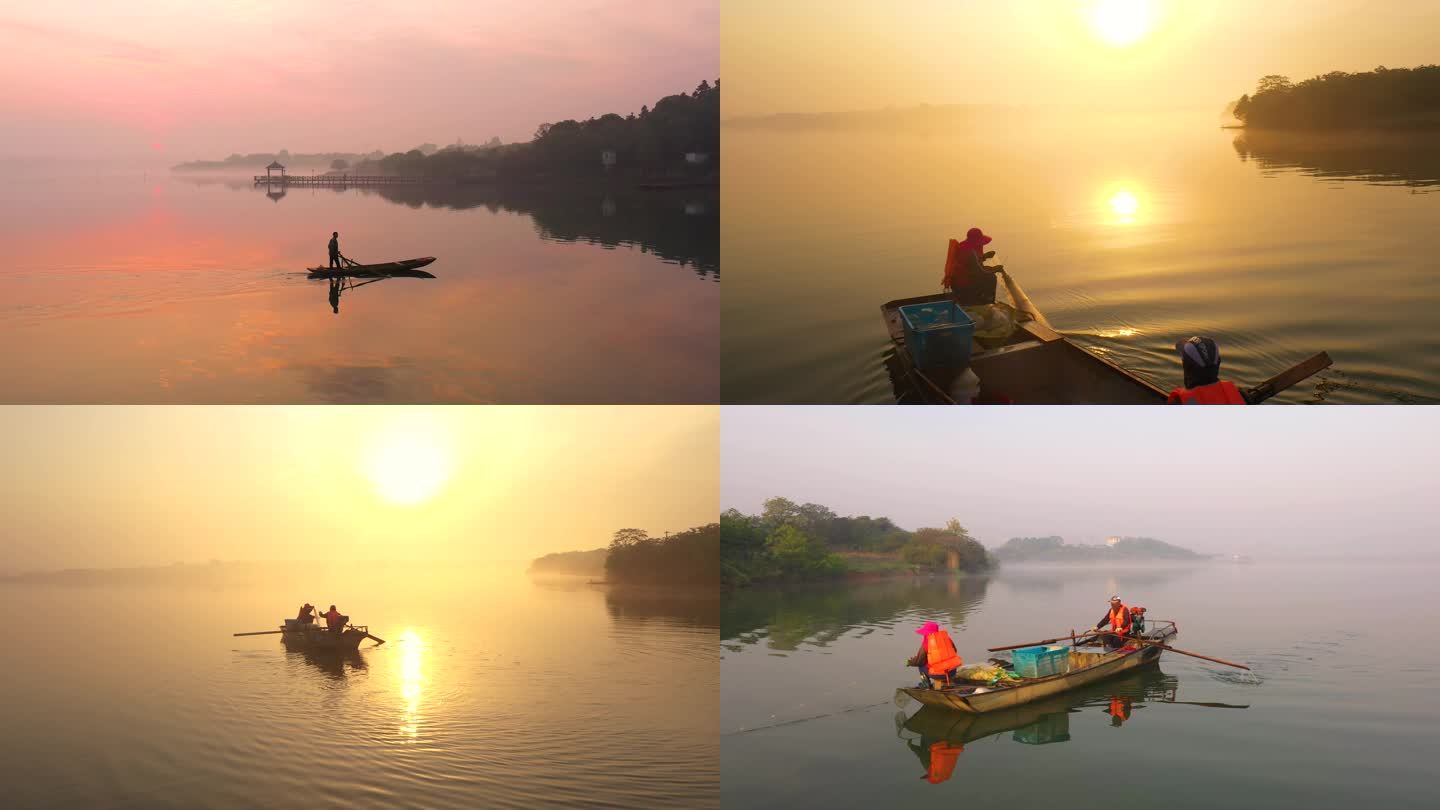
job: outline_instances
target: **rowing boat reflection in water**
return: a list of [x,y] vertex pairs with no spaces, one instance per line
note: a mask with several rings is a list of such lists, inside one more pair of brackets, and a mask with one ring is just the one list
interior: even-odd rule
[[434,257],[425,257],[378,264],[359,264],[341,257],[346,263],[345,267],[331,268],[316,267],[308,269],[308,279],[329,279],[328,301],[334,314],[338,314],[340,298],[343,292],[390,278],[405,278],[434,279],[435,275],[420,269],[436,261]]

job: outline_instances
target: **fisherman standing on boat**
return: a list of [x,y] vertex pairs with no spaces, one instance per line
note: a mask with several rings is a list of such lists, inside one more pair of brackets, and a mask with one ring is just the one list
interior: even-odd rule
[[964,241],[950,240],[941,288],[950,291],[958,305],[967,306],[995,303],[996,290],[996,274],[1004,270],[1003,266],[989,267],[984,266],[984,260],[994,255],[993,251],[988,253],[983,248],[992,241],[992,237],[985,235],[980,228],[970,228]]
[[329,258],[329,268],[342,268],[341,257],[338,240],[338,232],[332,232],[332,237],[328,244]]
[[348,617],[338,612],[335,605],[332,604],[327,612],[323,615],[327,622],[327,627],[330,631],[338,634],[342,632]]
[[917,666],[922,677],[920,685],[925,688],[932,688],[931,677],[941,677],[948,680],[953,679],[954,673],[963,663],[949,634],[933,621],[929,621],[914,632],[922,636],[922,642],[918,652],[905,662],[907,666]]
[[1101,629],[1108,623],[1113,632],[1104,635],[1104,643],[1107,648],[1114,649],[1124,646],[1127,642],[1121,637],[1131,635],[1132,627],[1132,618],[1130,610],[1122,602],[1118,595],[1113,595],[1111,599],[1108,611],[1096,625],[1096,629]]
[[1184,376],[1184,387],[1171,390],[1166,404],[1189,404],[1244,405],[1247,401],[1233,382],[1219,380],[1221,359],[1218,346],[1214,340],[1207,337],[1195,336],[1174,344],[1181,356]]

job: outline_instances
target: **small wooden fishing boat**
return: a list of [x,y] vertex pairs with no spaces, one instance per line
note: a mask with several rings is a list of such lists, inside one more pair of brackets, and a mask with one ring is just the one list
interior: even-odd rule
[[320,267],[308,268],[309,278],[383,278],[398,277],[434,279],[434,274],[418,269],[433,263],[436,259],[431,256],[377,264],[349,264],[342,268],[334,268]]
[[[1036,319],[1021,321],[1004,344],[990,349],[976,343],[970,358],[970,368],[979,379],[982,393],[995,393],[1016,404],[1165,404],[1168,393],[1140,377],[1088,351]],[[880,308],[895,351],[886,359],[899,403],[957,404],[947,392],[957,370],[949,372],[920,369],[909,354],[899,307],[915,304],[946,302],[951,296],[938,294],[890,301]]]
[[369,633],[367,626],[359,626],[347,623],[342,632],[335,632],[316,622],[301,622],[296,619],[286,619],[277,630],[237,633],[233,636],[246,636],[279,634],[284,644],[290,647],[315,651],[355,651],[366,637],[373,640],[379,644],[384,644],[384,640]]
[[[1100,648],[1074,646],[1069,651],[1069,667],[1067,672],[1050,676],[998,682],[995,686],[961,683],[934,688],[912,687],[898,690],[922,704],[971,713],[984,713],[1018,706],[1046,698],[1158,662],[1163,651],[1161,647],[1140,643],[1134,643],[1113,652]],[[1142,638],[1165,643],[1176,636],[1176,628],[1172,621],[1151,620],[1152,627],[1146,630]]]
[[[981,400],[1019,404],[1078,404],[1155,405],[1166,404],[1169,392],[1086,349],[1054,330],[1016,286],[1016,329],[999,345],[988,346],[974,340],[968,366],[979,380]],[[947,293],[889,301],[880,308],[894,349],[885,358],[898,404],[958,404],[949,391],[961,369],[939,370],[919,368],[908,349],[900,308],[913,304],[943,303],[952,300]],[[1333,361],[1323,351],[1256,386],[1240,390],[1247,402],[1256,405],[1330,366]]]

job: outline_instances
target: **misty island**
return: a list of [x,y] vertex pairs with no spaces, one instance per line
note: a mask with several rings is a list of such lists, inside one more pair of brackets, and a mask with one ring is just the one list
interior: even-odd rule
[[1413,68],[1394,68],[1378,67],[1371,71],[1356,73],[1334,71],[1295,83],[1288,76],[1272,74],[1260,78],[1255,93],[1242,95],[1233,105],[1233,116],[1249,128],[1290,129],[1295,130],[1428,129],[1440,128],[1440,65],[1424,65]]

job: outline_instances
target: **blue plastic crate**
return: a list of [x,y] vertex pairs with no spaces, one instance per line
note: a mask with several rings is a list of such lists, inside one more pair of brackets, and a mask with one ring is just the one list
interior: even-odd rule
[[899,310],[909,352],[916,365],[923,369],[968,367],[975,328],[974,322],[968,314],[951,300],[901,306]]
[[1069,672],[1069,648],[1062,646],[1037,646],[1018,649],[1013,652],[1012,660],[1016,674],[1026,678],[1045,677]]

